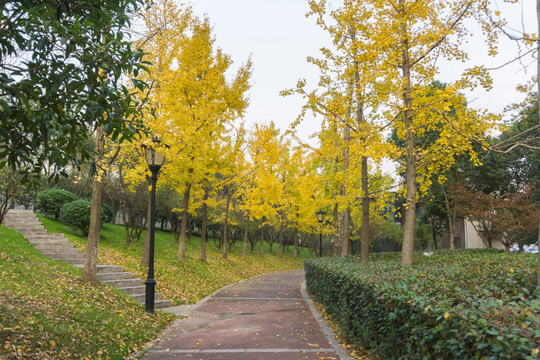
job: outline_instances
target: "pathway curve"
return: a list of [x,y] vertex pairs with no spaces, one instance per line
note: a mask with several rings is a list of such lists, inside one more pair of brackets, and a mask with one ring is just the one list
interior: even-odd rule
[[178,320],[167,330],[165,334],[142,358],[147,360],[180,359],[260,360],[275,359],[293,360],[300,359],[340,359],[338,345],[326,336],[301,293],[301,285],[304,281],[304,272],[300,270],[261,275],[226,287],[192,310],[187,318]]

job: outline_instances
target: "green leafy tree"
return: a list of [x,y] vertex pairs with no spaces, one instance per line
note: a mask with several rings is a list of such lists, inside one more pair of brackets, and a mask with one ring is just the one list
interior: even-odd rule
[[120,141],[131,139],[140,128],[137,115],[143,110],[132,93],[137,89],[143,90],[146,85],[134,79],[143,68],[142,51],[133,51],[127,32],[131,17],[146,3],[142,0],[83,0],[79,1],[57,0],[15,0],[0,2],[0,119],[0,166],[7,165],[13,169],[31,165],[23,180],[30,181],[29,172],[40,173],[47,166],[56,169],[56,179],[69,162],[92,161],[93,150],[80,145],[87,143],[92,131],[103,125],[107,136]]

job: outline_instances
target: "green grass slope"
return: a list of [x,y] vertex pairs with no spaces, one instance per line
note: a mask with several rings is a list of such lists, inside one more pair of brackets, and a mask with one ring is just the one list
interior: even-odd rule
[[[161,292],[165,299],[171,299],[175,305],[195,303],[223,286],[254,276],[270,272],[303,268],[303,261],[308,255],[308,249],[304,250],[299,258],[293,260],[292,253],[292,246],[281,261],[277,256],[278,244],[274,244],[271,254],[266,243],[264,256],[261,260],[258,254],[258,243],[254,254],[250,253],[248,244],[248,254],[245,260],[241,258],[242,243],[237,243],[229,252],[227,261],[223,259],[221,251],[217,249],[212,240],[206,243],[207,262],[199,262],[200,246],[200,238],[194,235],[186,245],[186,262],[178,261],[178,244],[170,232],[155,231],[155,277],[157,281],[156,291]],[[132,272],[141,279],[146,279],[147,268],[140,265],[144,236],[143,232],[140,241],[135,241],[126,249],[125,244],[125,231],[123,226],[105,224],[101,230],[99,249],[99,263],[124,266],[128,272]],[[53,220],[40,216],[40,220],[49,232],[62,233],[84,252],[86,244],[86,240],[81,233]]]
[[20,234],[2,226],[0,232],[0,359],[122,359],[156,336],[174,318],[170,315],[161,313],[154,316],[145,313],[142,306],[113,288],[100,284],[89,286],[81,281],[81,271],[71,266],[48,259],[35,250]]

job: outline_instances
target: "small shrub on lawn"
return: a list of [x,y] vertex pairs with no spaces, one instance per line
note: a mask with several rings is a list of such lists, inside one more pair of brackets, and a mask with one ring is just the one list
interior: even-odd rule
[[102,212],[103,212],[105,217],[104,222],[109,223],[114,223],[116,213],[115,212],[113,209],[113,208],[106,204],[102,204]]
[[383,359],[537,359],[540,337],[539,300],[535,292],[536,264],[536,255],[490,251],[468,251],[440,252],[431,257],[416,255],[415,267],[400,267],[397,256],[385,254],[372,257],[371,263],[361,263],[353,258],[327,258],[305,260],[307,288],[340,326],[341,333],[348,341],[358,348],[368,349],[375,357]]
[[[84,200],[77,200],[72,202],[64,204],[61,210],[60,215],[60,221],[65,224],[73,227],[82,231],[83,235],[87,236],[89,232],[90,219],[91,211],[91,202]],[[105,212],[104,212],[102,207],[100,216],[101,220],[101,223],[105,222],[106,218]]]
[[76,195],[68,191],[60,189],[51,189],[40,192],[37,196],[36,210],[45,215],[58,219],[63,205],[67,203],[72,202],[79,199]]

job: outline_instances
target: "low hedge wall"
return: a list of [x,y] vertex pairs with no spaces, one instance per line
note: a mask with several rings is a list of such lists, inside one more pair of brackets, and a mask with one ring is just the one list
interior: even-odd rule
[[400,267],[397,254],[374,254],[369,263],[361,263],[355,258],[327,258],[306,260],[305,265],[307,289],[339,325],[342,336],[355,347],[367,349],[373,357],[384,359],[539,359],[540,335],[540,305],[534,284],[536,277],[536,255],[516,253],[505,253],[489,250],[462,250],[449,252],[437,252],[431,257],[416,254],[414,267]]

